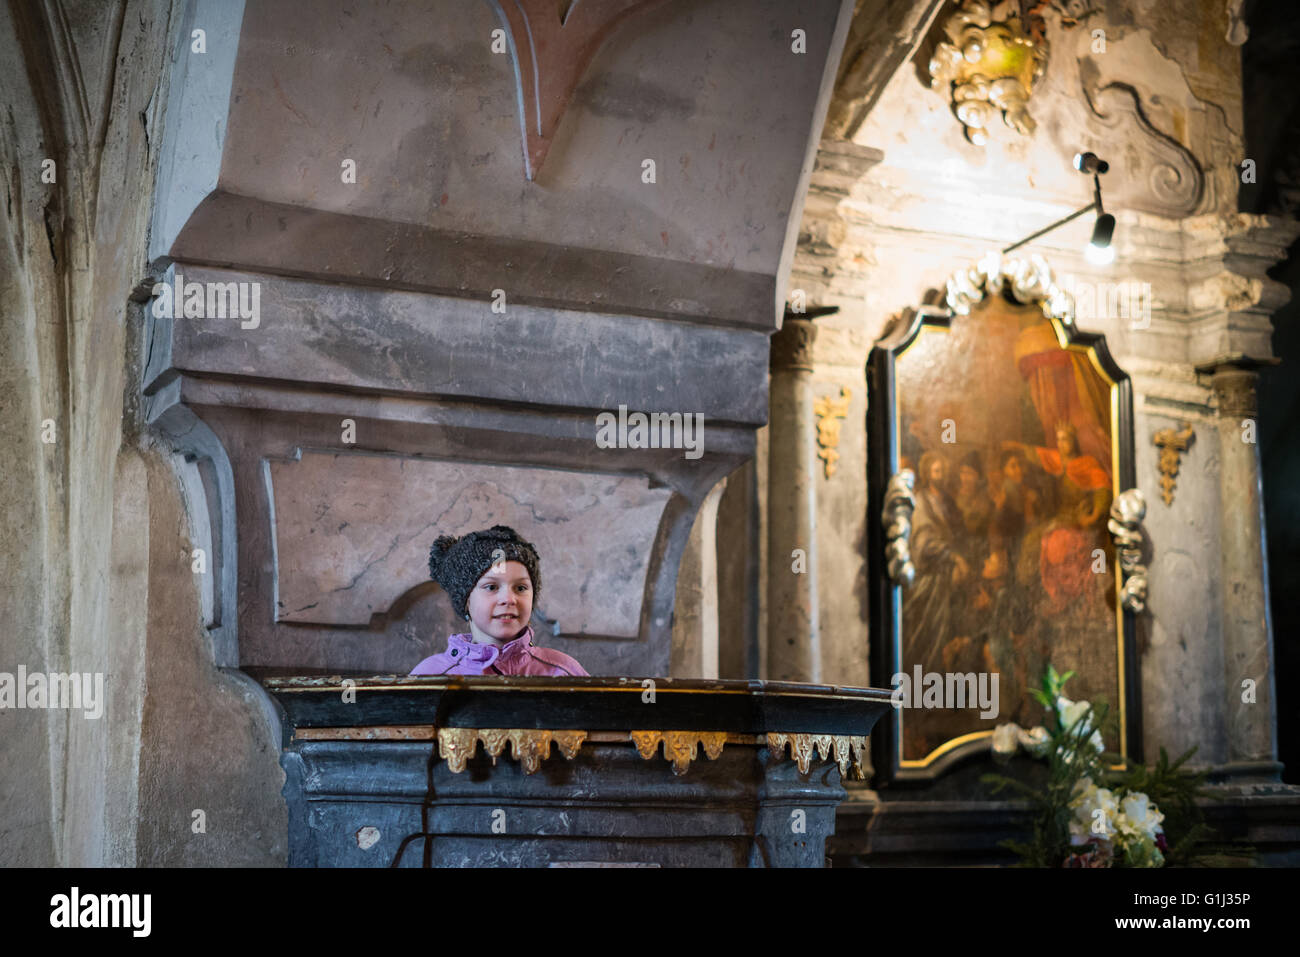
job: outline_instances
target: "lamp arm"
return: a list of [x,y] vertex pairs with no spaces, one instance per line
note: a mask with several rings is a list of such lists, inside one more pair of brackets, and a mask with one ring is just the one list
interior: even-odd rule
[[1081,208],[1061,219],[1013,244],[1004,248],[1001,253],[1005,254],[1038,238],[1095,209],[1101,212],[1099,184],[1097,190],[1097,198],[1091,203]]

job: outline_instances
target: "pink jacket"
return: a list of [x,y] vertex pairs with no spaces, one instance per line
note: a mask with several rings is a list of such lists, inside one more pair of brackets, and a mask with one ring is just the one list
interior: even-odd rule
[[409,673],[413,676],[467,675],[535,675],[555,677],[568,676],[586,676],[587,673],[575,659],[557,650],[538,647],[532,644],[533,630],[530,625],[521,636],[499,647],[473,642],[471,634],[455,634],[449,637],[447,650],[424,659]]

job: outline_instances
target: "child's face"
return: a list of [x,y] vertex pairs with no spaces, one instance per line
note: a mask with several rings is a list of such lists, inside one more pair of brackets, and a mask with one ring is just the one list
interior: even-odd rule
[[471,620],[477,631],[496,641],[509,641],[516,637],[526,626],[531,616],[533,595],[530,577],[524,565],[516,561],[507,561],[491,567],[478,581],[469,596],[467,604]]

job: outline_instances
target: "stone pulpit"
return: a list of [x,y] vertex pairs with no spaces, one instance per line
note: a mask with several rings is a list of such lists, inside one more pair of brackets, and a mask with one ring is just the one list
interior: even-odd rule
[[270,678],[265,683],[283,711],[285,796],[288,805],[290,866],[602,866],[823,867],[826,838],[834,833],[836,809],[845,795],[842,778],[861,777],[867,738],[876,719],[890,706],[888,692],[780,682],[518,677],[460,678]]

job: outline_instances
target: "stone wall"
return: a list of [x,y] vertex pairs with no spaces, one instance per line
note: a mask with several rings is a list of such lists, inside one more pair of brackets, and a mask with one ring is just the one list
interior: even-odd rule
[[[142,360],[142,309],[130,296],[147,271],[146,245],[163,112],[167,101],[166,64],[181,43],[182,5],[163,2],[86,3],[43,8],[14,4],[0,11],[0,71],[8,107],[2,137],[6,219],[0,269],[0,407],[7,463],[0,474],[0,536],[5,543],[0,594],[0,671],[102,673],[105,709],[97,720],[78,710],[5,710],[0,713],[0,862],[7,865],[266,864],[284,862],[280,769],[273,749],[275,723],[241,680],[219,672],[200,616],[191,562],[191,531],[168,452],[143,431],[138,389]],[[195,809],[206,811],[206,835],[195,832]]]
[[[1229,396],[1228,380],[1269,359],[1270,318],[1289,293],[1266,275],[1300,230],[1293,221],[1236,212],[1243,152],[1240,53],[1228,39],[1227,13],[1201,4],[1115,0],[1105,3],[1052,3],[1044,11],[1049,62],[1027,105],[1038,127],[1024,136],[995,119],[984,147],[968,142],[947,98],[929,89],[927,67],[948,5],[908,63],[899,68],[849,143],[823,141],[789,287],[807,291],[807,306],[839,306],[838,313],[814,318],[807,381],[814,396],[862,392],[869,348],[893,316],[919,304],[954,272],[1091,202],[1091,181],[1070,167],[1074,153],[1091,149],[1112,164],[1102,183],[1105,207],[1118,218],[1115,264],[1095,267],[1082,256],[1094,219],[1086,215],[1017,252],[1043,254],[1062,283],[1075,290],[1119,283],[1145,291],[1150,313],[1101,308],[1079,315],[1081,329],[1105,334],[1110,353],[1133,380],[1137,482],[1148,502],[1146,530],[1150,543],[1150,603],[1138,630],[1145,750],[1199,748],[1200,762],[1268,773],[1274,753],[1269,632],[1263,595],[1255,446],[1240,441],[1253,410]],[[813,522],[820,530],[817,565],[836,572],[800,586],[781,560],[770,563],[768,595],[812,588],[810,612],[823,625],[805,631],[806,644],[819,650],[779,676],[846,684],[863,680],[869,638],[866,602],[850,582],[867,574],[862,513],[866,447],[844,438],[862,429],[862,408],[855,399],[840,439],[838,473],[812,483]],[[807,497],[789,445],[813,440],[815,421],[801,420],[796,430],[773,434],[767,467],[771,505]],[[1197,438],[1183,457],[1173,504],[1162,502],[1153,432],[1178,423],[1191,423]],[[1244,678],[1254,678],[1260,695],[1253,706],[1239,702]],[[835,169],[856,162],[858,169],[836,193]],[[773,429],[779,394],[774,352]],[[860,151],[877,150],[878,163]]]

